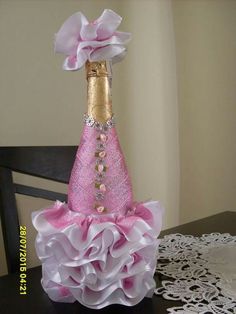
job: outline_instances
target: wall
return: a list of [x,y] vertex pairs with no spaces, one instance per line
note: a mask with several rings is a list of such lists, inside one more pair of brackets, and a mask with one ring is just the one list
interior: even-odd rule
[[[105,8],[113,9],[124,17],[120,30],[130,31],[133,35],[126,58],[120,64],[114,65],[113,96],[114,109],[118,123],[117,127],[121,142],[133,183],[136,200],[160,199],[166,208],[164,228],[179,224],[179,193],[178,189],[179,175],[178,124],[174,38],[172,21],[171,4],[170,0],[139,0],[119,1],[87,0],[82,1],[62,0],[33,1],[21,0],[0,1],[0,40],[1,44],[0,55],[0,146],[45,145],[78,145],[82,126],[82,115],[86,109],[86,83],[84,70],[70,74],[61,70],[63,56],[55,56],[53,50],[53,36],[65,19],[75,12],[81,10],[90,20],[98,17]],[[48,205],[48,201],[40,200],[18,196],[17,201],[19,209],[20,223],[26,224],[28,232],[28,255],[29,267],[39,264],[33,247],[36,234],[31,224],[30,213],[35,210]],[[17,181],[24,184],[29,184],[66,192],[66,186],[52,184],[44,180],[36,180],[27,176],[15,175]],[[6,273],[6,266],[3,258],[0,258],[0,274]],[[0,251],[2,257],[4,253],[1,239]]]
[[236,210],[236,200],[235,196],[236,182],[236,143],[235,139],[236,129],[236,44],[235,36],[236,32],[236,1],[226,0],[203,0],[187,0],[173,0],[174,27],[176,38],[178,93],[180,137],[180,163],[181,167],[180,198],[180,218],[182,223],[227,210]]

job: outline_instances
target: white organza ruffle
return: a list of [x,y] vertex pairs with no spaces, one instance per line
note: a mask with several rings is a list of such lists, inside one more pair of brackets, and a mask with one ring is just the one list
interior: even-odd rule
[[[66,204],[57,201],[53,207],[32,213],[32,221],[38,232],[36,240],[36,248],[37,254],[42,263],[42,286],[51,299],[58,302],[73,302],[77,300],[86,307],[98,309],[114,303],[131,306],[137,304],[146,296],[151,297],[156,286],[153,277],[156,265],[156,252],[159,242],[157,238],[161,229],[162,215],[163,210],[159,202],[152,201],[142,205],[146,212],[131,213],[127,216],[103,215],[86,216],[80,213],[69,210]],[[52,223],[54,218],[57,224]]]

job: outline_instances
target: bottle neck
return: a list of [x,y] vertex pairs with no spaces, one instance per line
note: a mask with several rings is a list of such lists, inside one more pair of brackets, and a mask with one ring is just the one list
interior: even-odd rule
[[87,90],[87,98],[88,108],[87,114],[95,120],[101,123],[104,123],[112,118],[112,110],[111,87],[111,81],[112,77],[111,72],[111,67],[110,63],[106,61],[92,62],[86,61],[87,83],[88,81]]

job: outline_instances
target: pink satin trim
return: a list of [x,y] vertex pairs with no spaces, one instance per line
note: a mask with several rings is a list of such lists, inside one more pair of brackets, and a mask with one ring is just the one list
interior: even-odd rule
[[59,229],[64,228],[70,224],[75,223],[82,228],[86,220],[87,224],[98,224],[104,222],[111,222],[115,223],[121,227],[123,231],[128,232],[132,227],[133,223],[140,219],[145,220],[149,225],[153,227],[153,216],[151,212],[141,203],[135,203],[127,212],[125,216],[117,213],[100,214],[96,214],[98,213],[87,215],[72,211],[68,208],[67,204],[57,201],[54,206],[44,209],[43,214],[45,219],[54,227]]

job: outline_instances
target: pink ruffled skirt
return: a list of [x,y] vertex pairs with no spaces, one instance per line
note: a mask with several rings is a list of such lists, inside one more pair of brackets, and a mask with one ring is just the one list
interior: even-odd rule
[[159,202],[155,201],[134,204],[130,210],[124,215],[114,213],[86,215],[69,209],[67,204],[57,201],[53,206],[32,213],[32,222],[38,232],[35,244],[38,257],[42,263],[42,287],[51,299],[58,302],[73,302],[77,300],[86,307],[97,309],[113,304],[120,304],[132,306],[140,302],[145,296],[152,297],[155,286],[154,275],[156,264],[157,250],[159,242],[157,238],[161,230],[162,214],[163,210]]

